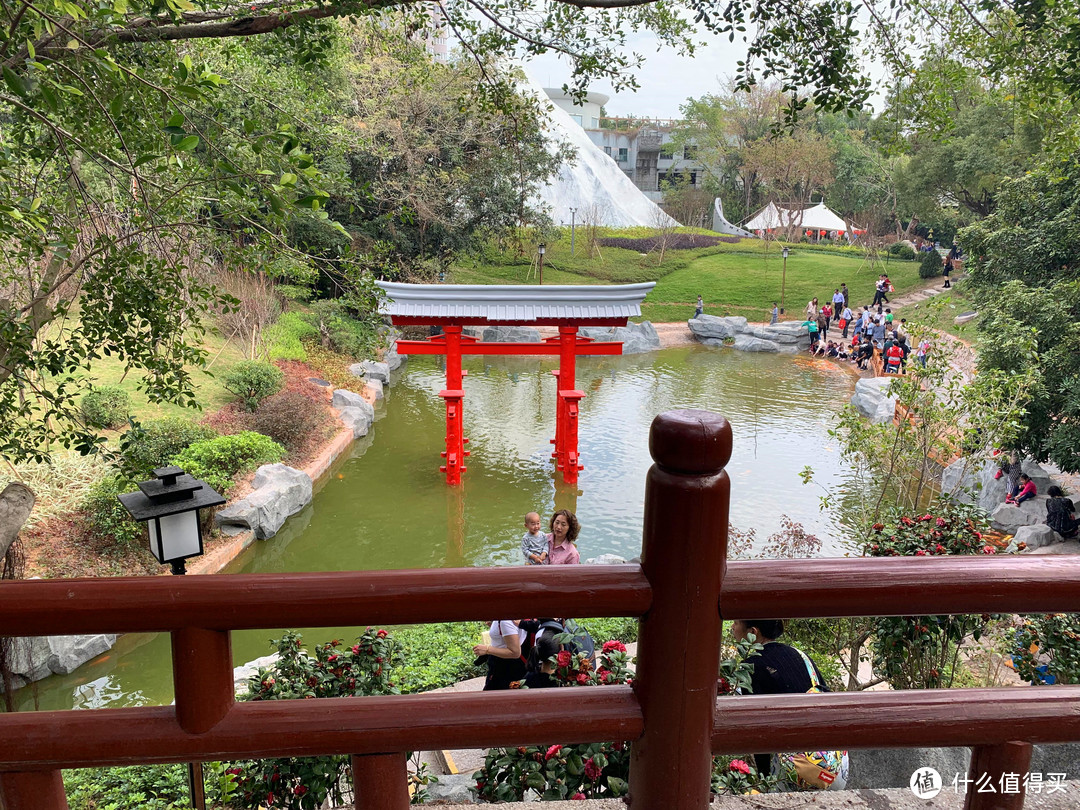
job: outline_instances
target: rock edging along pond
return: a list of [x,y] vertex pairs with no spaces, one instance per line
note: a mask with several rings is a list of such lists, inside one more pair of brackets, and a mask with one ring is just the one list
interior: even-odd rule
[[744,316],[715,316],[703,314],[689,320],[687,325],[697,340],[706,345],[725,346],[741,351],[783,353],[795,353],[808,349],[810,345],[809,333],[799,322],[786,322],[766,325],[750,324]]
[[[331,403],[344,427],[327,444],[304,471],[281,463],[263,465],[256,471],[249,494],[229,504],[215,515],[214,520],[224,534],[234,534],[233,541],[224,549],[204,559],[199,573],[216,573],[252,542],[272,538],[282,527],[288,518],[298,513],[312,501],[314,483],[352,442],[368,434],[375,419],[374,406],[360,395],[346,389],[336,389]],[[19,638],[12,640],[9,666],[16,689],[54,674],[66,675],[112,648],[118,636],[111,634]],[[400,366],[404,358],[393,347],[387,352],[389,363],[359,363],[359,375],[378,382],[389,382],[389,370]]]

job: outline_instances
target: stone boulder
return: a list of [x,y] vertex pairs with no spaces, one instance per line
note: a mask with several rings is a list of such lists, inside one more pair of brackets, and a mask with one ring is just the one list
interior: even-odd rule
[[1010,548],[1025,542],[1027,550],[1033,550],[1064,541],[1064,538],[1044,523],[1035,525],[1024,525],[1019,527],[1014,534],[1013,540],[1010,544]]
[[626,564],[626,559],[614,554],[602,554],[595,558],[590,558],[585,561],[585,564],[594,565],[619,565]]
[[695,337],[701,340],[709,339],[721,341],[733,337],[747,329],[747,318],[736,316],[721,317],[703,314],[688,321],[688,326]]
[[273,654],[255,659],[238,667],[234,668],[234,694],[239,697],[247,692],[248,682],[250,678],[258,674],[259,668],[268,669],[278,660],[279,656],[276,652]]
[[374,420],[374,408],[365,401],[366,408],[358,407],[346,407],[339,410],[339,417],[344,426],[352,431],[354,440],[367,435],[371,428]]
[[354,376],[363,377],[367,380],[378,380],[385,383],[389,383],[390,377],[390,368],[388,363],[367,360],[349,366],[349,372]]
[[258,469],[252,484],[254,491],[249,495],[218,512],[214,518],[219,526],[243,526],[253,531],[257,539],[263,540],[274,536],[290,516],[301,511],[312,500],[312,482],[306,473],[281,463],[262,466]]
[[384,381],[377,379],[367,379],[365,382],[365,391],[370,393],[376,401],[384,399]]
[[[942,491],[949,493],[962,502],[975,504],[988,513],[992,513],[999,505],[1003,504],[1007,493],[1007,482],[1004,476],[995,479],[996,474],[1000,468],[997,459],[989,459],[979,465],[968,459],[962,458],[955,461],[944,470],[942,476]],[[1055,483],[1049,474],[1036,462],[1026,458],[1022,464],[1022,469],[1034,482],[1038,493],[1045,494],[1048,487]]]
[[68,675],[80,666],[112,648],[118,636],[111,634],[95,634],[19,638],[13,640],[11,657],[9,663],[11,671],[16,677],[16,686],[40,680],[51,674]]
[[660,348],[660,339],[651,322],[645,321],[639,324],[630,323],[625,327],[618,327],[614,329],[609,339],[623,342],[622,354],[627,355],[647,352]]
[[443,775],[438,775],[438,781],[426,786],[431,802],[439,802],[452,805],[469,804],[473,803],[475,797],[472,789],[476,784],[471,771],[466,773]]
[[780,351],[781,345],[773,341],[759,338],[744,334],[740,334],[734,340],[732,348],[740,351],[757,352],[770,352],[775,353]]
[[518,326],[503,326],[490,326],[483,329],[482,340],[486,342],[540,342],[540,337],[539,331],[535,327]]
[[577,334],[582,337],[590,338],[597,341],[608,341],[613,340],[614,327],[589,326],[587,327],[580,327]]
[[888,378],[868,378],[859,380],[856,385],[855,392],[851,399],[851,405],[874,424],[880,424],[892,421],[895,414],[896,398],[887,396],[887,390],[892,381]]
[[1022,526],[1036,526],[1045,523],[1046,515],[1046,496],[1041,495],[1017,505],[1005,503],[996,506],[991,515],[991,525],[996,530],[1015,535]]
[[802,343],[805,347],[809,347],[809,336],[805,328],[797,324],[779,323],[774,325],[761,325],[749,326],[741,333],[747,336],[782,344],[797,344]]
[[[462,330],[462,334],[469,337],[473,337],[479,340],[483,338],[484,332],[487,327],[479,325],[472,324],[463,326]],[[440,327],[440,329],[440,335],[442,332]]]
[[338,408],[371,406],[361,395],[346,389],[335,389],[332,394],[332,407]]
[[399,368],[408,359],[409,355],[403,355],[397,352],[397,341],[393,340],[390,344],[383,356],[383,361],[391,372]]

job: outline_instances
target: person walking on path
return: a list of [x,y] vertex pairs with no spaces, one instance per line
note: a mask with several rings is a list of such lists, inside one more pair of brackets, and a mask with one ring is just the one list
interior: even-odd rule
[[839,320],[839,324],[842,330],[842,337],[846,340],[848,337],[848,330],[851,325],[853,314],[850,308],[844,303]]
[[778,317],[779,313],[778,306],[774,301],[771,312],[770,325],[775,325],[778,321]]
[[815,296],[807,305],[806,310],[807,318],[809,319],[816,320],[819,311],[818,300]]
[[697,300],[696,309],[694,317],[696,318],[702,315],[704,306],[702,297],[699,293]]
[[848,288],[845,281],[841,286],[841,292],[843,299],[844,306],[849,306],[849,293]]
[[834,313],[840,313],[846,304],[843,293],[842,294],[838,288],[836,288],[832,297],[832,306]]
[[821,313],[825,320],[825,327],[824,332],[827,334],[833,315],[833,310],[830,304],[826,303],[822,308]]
[[943,273],[945,281],[943,288],[951,288],[950,275],[953,269],[953,261],[952,261],[951,255],[944,259]]

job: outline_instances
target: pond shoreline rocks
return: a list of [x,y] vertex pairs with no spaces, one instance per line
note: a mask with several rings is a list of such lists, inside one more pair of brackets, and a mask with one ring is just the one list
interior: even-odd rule
[[686,322],[696,340],[706,345],[729,347],[739,351],[782,353],[796,353],[809,348],[810,340],[806,329],[799,322],[783,322],[775,324],[750,324],[744,316],[715,316],[702,314]]
[[889,377],[865,378],[858,380],[850,402],[853,407],[873,424],[881,424],[893,421],[897,402],[897,398],[888,396],[886,392],[894,379]]
[[257,470],[252,484],[254,492],[224,508],[215,515],[215,521],[219,527],[233,526],[251,530],[257,539],[264,540],[274,536],[284,524],[288,517],[301,511],[312,499],[312,480],[306,473],[281,463],[260,466]]

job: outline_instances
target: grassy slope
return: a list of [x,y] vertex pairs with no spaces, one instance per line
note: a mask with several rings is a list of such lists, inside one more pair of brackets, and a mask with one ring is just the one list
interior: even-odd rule
[[[755,239],[708,248],[668,252],[661,265],[656,254],[645,255],[626,249],[600,248],[600,256],[589,257],[586,240],[579,234],[575,254],[571,257],[568,237],[548,244],[543,279],[546,284],[592,284],[658,281],[643,307],[643,317],[658,322],[685,320],[693,315],[695,298],[703,295],[707,314],[742,314],[753,320],[765,319],[773,301],[780,299],[783,262],[776,247]],[[795,244],[787,263],[785,299],[789,317],[797,317],[811,298],[828,299],[842,282],[847,282],[856,304],[872,301],[874,281],[883,268],[872,264],[856,249],[840,249],[830,253]],[[508,253],[489,253],[484,259],[460,265],[452,270],[451,280],[456,283],[491,284],[536,283],[537,279],[531,256],[520,258]],[[888,270],[898,295],[919,285],[917,262],[889,262]],[[647,228],[616,232],[629,236],[649,236]]]

